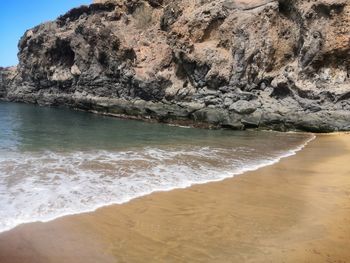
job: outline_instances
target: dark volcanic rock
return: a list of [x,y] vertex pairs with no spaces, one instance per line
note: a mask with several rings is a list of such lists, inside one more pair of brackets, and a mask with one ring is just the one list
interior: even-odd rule
[[60,105],[113,115],[150,119],[166,122],[180,122],[236,129],[253,128],[275,129],[284,131],[297,129],[316,132],[327,132],[350,129],[350,3],[346,0],[315,0],[311,1],[269,0],[204,0],[200,1],[138,0],[105,1],[101,0],[92,5],[75,8],[55,20],[28,30],[19,42],[19,65],[15,68],[6,69],[0,68],[0,99],[47,105]]
[[7,97],[7,92],[8,88],[11,84],[16,75],[17,72],[15,67],[4,68],[0,67],[0,99],[3,99]]

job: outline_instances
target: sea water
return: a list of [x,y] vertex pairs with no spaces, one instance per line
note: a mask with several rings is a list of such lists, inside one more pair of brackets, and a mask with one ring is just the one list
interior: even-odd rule
[[156,191],[167,191],[178,188],[184,188],[192,185],[222,180],[252,170],[278,162],[281,158],[293,155],[314,137],[305,134],[247,131],[213,130],[186,128],[107,117],[65,109],[40,107],[32,105],[9,103],[0,103],[0,232],[8,230],[20,224],[38,221],[47,221],[66,215],[92,211],[100,207],[112,204],[120,204]]

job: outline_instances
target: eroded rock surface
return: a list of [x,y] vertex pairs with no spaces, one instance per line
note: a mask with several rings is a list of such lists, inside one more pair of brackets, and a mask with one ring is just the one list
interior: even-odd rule
[[16,69],[0,69],[0,97],[5,100],[52,105],[62,105],[106,114],[155,119],[159,121],[197,124],[238,129],[258,127],[285,131],[298,129],[325,132],[350,129],[350,0],[313,0],[307,1],[275,0],[130,0],[100,1],[91,5],[76,8],[54,21],[43,24],[27,31],[19,43],[19,64]]

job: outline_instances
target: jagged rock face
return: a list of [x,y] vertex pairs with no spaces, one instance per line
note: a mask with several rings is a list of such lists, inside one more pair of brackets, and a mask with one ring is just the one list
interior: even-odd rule
[[14,79],[15,76],[17,72],[15,67],[4,68],[0,67],[0,100],[6,98],[7,94],[7,90],[8,88],[11,84],[11,80]]
[[19,43],[19,63],[15,74],[0,74],[0,94],[4,99],[51,105],[62,105],[114,115],[124,115],[156,119],[160,121],[199,123],[237,129],[259,127],[280,130],[298,129],[316,131],[350,130],[350,0],[315,0],[306,1],[278,0],[196,0],[192,1],[178,0],[131,0],[99,1],[94,4],[73,9],[53,22],[46,23],[27,31]]

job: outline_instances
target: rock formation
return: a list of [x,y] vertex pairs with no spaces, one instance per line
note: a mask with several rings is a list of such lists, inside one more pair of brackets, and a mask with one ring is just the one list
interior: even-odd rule
[[82,6],[71,10],[54,21],[42,24],[26,32],[19,42],[19,65],[14,69],[0,69],[0,97],[4,100],[57,106],[61,105],[105,114],[157,120],[164,122],[184,123],[236,129],[257,128],[280,130],[301,130],[323,132],[350,130],[350,0],[344,0],[164,0],[125,0],[103,1],[99,0],[89,6]]

